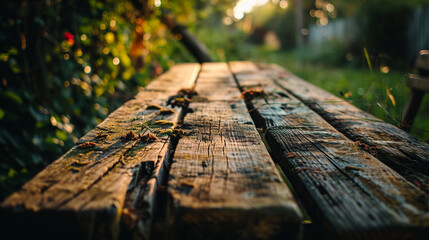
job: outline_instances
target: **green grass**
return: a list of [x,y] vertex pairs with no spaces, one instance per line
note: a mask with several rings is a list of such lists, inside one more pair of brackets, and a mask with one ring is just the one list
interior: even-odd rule
[[[342,98],[348,95],[347,100],[353,100],[353,104],[383,120],[398,126],[409,95],[409,88],[405,85],[407,73],[412,72],[412,69],[394,69],[394,60],[385,56],[372,57],[364,54],[364,48],[360,54],[353,56],[350,62],[346,60],[346,56],[349,52],[349,47],[344,43],[333,41],[316,46],[309,46],[288,52],[271,50],[263,47],[252,45],[246,41],[246,35],[230,29],[212,29],[208,31],[202,31],[195,33],[201,41],[207,44],[215,61],[248,60],[255,62],[277,63],[303,79]],[[429,94],[426,94],[420,107],[414,124],[410,132],[414,136],[422,141],[429,142]],[[387,64],[390,68],[388,72],[383,74],[380,70],[381,64]],[[230,38],[219,38],[226,30],[229,34]],[[371,62],[371,71],[367,60]]]
[[[407,100],[409,95],[409,88],[405,85],[406,79],[406,73],[413,71],[411,70],[400,71],[390,68],[388,73],[382,73],[379,66],[372,66],[373,70],[371,73],[363,53],[361,59],[361,67],[336,67],[329,64],[319,63],[312,61],[308,61],[302,51],[284,52],[270,52],[263,49],[254,49],[251,53],[250,60],[257,62],[277,63],[303,79],[312,83],[319,87],[328,91],[339,97],[354,101],[352,103],[361,109],[370,113],[383,120],[398,126]],[[426,94],[410,133],[417,138],[423,141],[429,142],[429,96]],[[390,93],[390,98],[387,90],[388,89]]]

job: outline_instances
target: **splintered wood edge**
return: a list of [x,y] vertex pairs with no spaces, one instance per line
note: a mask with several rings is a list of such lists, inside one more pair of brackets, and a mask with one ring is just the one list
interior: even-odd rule
[[[211,239],[218,237],[241,238],[258,236],[263,237],[283,236],[296,237],[300,235],[301,223],[299,210],[293,199],[292,195],[281,178],[264,145],[252,121],[226,63],[203,64],[196,86],[196,90],[199,94],[199,98],[205,98],[204,102],[191,102],[190,107],[194,113],[188,113],[184,121],[184,126],[189,126],[193,130],[191,134],[179,140],[169,175],[168,190],[169,196],[168,215],[175,233],[180,236],[207,237]],[[245,129],[248,133],[243,135],[247,139],[252,139],[251,144],[246,140],[238,141],[236,134]],[[213,176],[209,182],[204,172],[210,168]],[[237,132],[226,129],[234,124]],[[226,114],[225,118],[216,118],[219,113]],[[235,188],[241,188],[244,194],[239,194]],[[251,185],[252,181],[262,186]],[[222,194],[226,188],[231,190]],[[242,179],[248,179],[247,185]],[[240,169],[239,165],[249,170]],[[228,172],[227,182],[224,178]],[[194,148],[201,145],[200,150]],[[208,154],[213,153],[212,159]],[[260,180],[251,180],[253,177]]]
[[[268,124],[269,127],[266,134],[268,142],[278,157],[285,164],[281,164],[290,179],[294,181],[295,188],[311,211],[311,215],[317,219],[315,212],[320,212],[328,218],[327,222],[331,222],[330,231],[338,233],[343,223],[349,220],[343,219],[338,222],[338,215],[327,214],[332,207],[323,207],[323,196],[317,196],[320,189],[311,190],[311,182],[322,177],[321,186],[332,173],[325,174],[329,169],[319,168],[306,166],[305,159],[311,156],[304,151],[312,151],[312,155],[323,148],[327,150],[320,157],[319,161],[326,156],[331,155],[331,161],[341,163],[338,159],[345,158],[344,164],[340,164],[340,173],[347,176],[341,180],[343,184],[336,184],[336,187],[329,189],[324,188],[326,195],[345,187],[341,185],[348,182],[348,188],[353,189],[342,197],[358,192],[362,186],[365,191],[361,193],[361,198],[349,198],[351,206],[355,200],[363,200],[369,192],[381,202],[376,201],[377,209],[383,209],[387,206],[391,209],[383,212],[388,224],[384,226],[391,228],[391,233],[400,233],[406,234],[414,229],[416,237],[429,225],[429,220],[424,213],[428,206],[428,196],[411,185],[403,178],[368,154],[358,149],[353,143],[314,113],[308,115],[311,111],[303,104],[298,104],[299,100],[283,90],[265,73],[250,62],[231,62],[230,66],[238,81],[244,87],[265,84],[264,89],[267,90],[265,100],[252,100],[255,109],[254,114],[258,114],[258,118],[263,118],[262,124]],[[317,141],[318,149],[311,149],[296,142],[289,146],[291,152],[287,153],[286,145],[277,143],[288,140],[277,137],[288,131],[293,131],[292,123],[281,119],[299,114],[298,108],[307,109],[301,116],[296,116],[304,129],[307,123],[300,120],[313,120],[323,125],[328,132],[323,132],[322,136],[326,135],[345,142],[341,145],[350,147],[350,152],[336,156],[336,150],[331,148],[320,139]],[[402,197],[409,200],[402,207],[402,214],[407,215],[407,220],[399,220],[398,216],[388,217],[390,211],[393,212],[401,210],[393,202],[401,201]],[[357,234],[364,234],[365,221],[358,221],[363,225],[359,227],[360,231],[350,229],[349,236]],[[366,203],[361,201],[357,206],[363,205],[361,211],[371,211],[367,214],[377,214],[371,206],[366,209]],[[292,102],[289,113],[281,108],[278,104]],[[259,111],[268,111],[264,109],[277,108],[264,117]],[[416,210],[420,209],[420,213],[412,213],[407,210],[410,205]],[[386,194],[391,197],[397,195],[391,203],[387,201]],[[371,231],[376,235],[378,230],[370,226]],[[313,129],[318,124],[309,123]],[[420,199],[426,199],[426,203],[420,203]],[[304,190],[303,184],[307,186],[308,190]],[[365,167],[374,165],[373,169]],[[371,175],[368,171],[378,173]],[[297,127],[295,131],[299,131],[301,127]],[[318,204],[320,209],[314,209]],[[277,113],[278,120],[274,119]],[[348,211],[342,214],[348,215]],[[313,143],[309,142],[311,148]],[[395,188],[398,192],[391,190]],[[308,200],[314,197],[313,201]],[[400,229],[396,227],[402,225]],[[311,174],[312,170],[316,173]],[[306,137],[312,138],[311,135]],[[379,188],[381,192],[377,192]],[[279,94],[274,96],[270,95]]]
[[[15,212],[15,223],[24,224],[19,216],[36,215],[39,211],[43,216],[45,212],[64,212],[64,216],[76,215],[75,223],[82,226],[77,228],[78,235],[88,237],[100,235],[110,239],[118,235],[120,217],[123,211],[123,206],[127,189],[135,176],[133,176],[143,162],[152,161],[154,166],[148,186],[141,185],[138,187],[149,187],[148,191],[144,191],[142,197],[147,203],[148,212],[152,212],[157,185],[163,173],[164,160],[169,144],[169,139],[165,137],[161,138],[154,143],[141,145],[136,139],[122,139],[126,132],[133,130],[143,129],[142,126],[134,128],[135,121],[142,118],[147,120],[156,119],[164,119],[168,122],[177,123],[182,110],[178,109],[170,116],[160,116],[154,113],[158,110],[149,110],[149,114],[145,114],[146,107],[152,104],[156,104],[165,107],[165,102],[182,88],[192,88],[200,68],[199,64],[180,64],[175,66],[169,71],[150,83],[147,88],[140,92],[137,96],[112,113],[100,124],[79,140],[78,144],[90,142],[91,146],[87,148],[75,146],[24,185],[22,189],[8,197],[1,205],[1,211],[8,211],[10,215]],[[94,159],[90,159],[94,152],[98,152],[94,157],[103,159],[107,157],[111,159],[118,155],[114,161],[101,168],[100,159],[93,164]],[[57,194],[52,194],[47,198],[45,194],[62,182],[65,184]],[[104,171],[97,177],[93,178],[92,165],[97,166],[98,171]],[[150,156],[151,159],[133,159],[130,154],[131,153],[140,157]],[[162,92],[152,86],[166,86]],[[52,204],[51,200],[59,197],[60,202]],[[91,144],[95,140],[99,140],[103,138],[99,143]],[[68,170],[72,163],[74,172]],[[66,180],[75,179],[72,184]],[[74,187],[82,190],[71,191]],[[104,151],[113,151],[106,155]],[[81,177],[76,179],[76,173]],[[151,149],[158,152],[151,153]],[[74,157],[70,161],[69,156]],[[13,222],[9,225],[13,227]]]

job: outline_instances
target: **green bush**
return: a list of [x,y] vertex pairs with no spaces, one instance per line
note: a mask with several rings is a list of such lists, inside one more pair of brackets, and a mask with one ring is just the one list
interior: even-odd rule
[[[2,75],[0,79],[0,200],[75,144],[80,137],[99,123],[112,111],[128,99],[151,78],[155,77],[177,61],[188,61],[190,56],[183,56],[184,49],[169,35],[167,30],[160,20],[161,11],[153,6],[152,2],[101,0],[71,1],[17,0],[3,3],[0,9],[0,68]],[[170,2],[165,7],[179,18],[192,21],[193,16],[190,12],[195,1],[187,1],[187,4]]]

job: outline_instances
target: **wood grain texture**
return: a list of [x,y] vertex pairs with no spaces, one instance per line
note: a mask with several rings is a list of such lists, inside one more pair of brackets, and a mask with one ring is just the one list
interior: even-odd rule
[[371,115],[361,110],[347,102],[309,83],[302,80],[278,66],[275,65],[265,66],[271,70],[270,76],[281,86],[302,101],[343,134],[387,165],[399,173],[412,183],[428,193],[429,191],[429,145],[416,139],[404,131]]
[[[6,217],[1,219],[1,232],[5,234],[18,234],[14,237],[38,236],[42,237],[55,238],[113,239],[117,237],[119,232],[119,225],[127,192],[137,191],[137,198],[124,207],[129,208],[146,201],[146,210],[150,214],[153,202],[156,185],[153,181],[158,178],[168,149],[169,141],[168,137],[160,132],[172,125],[155,125],[153,121],[162,120],[177,123],[181,110],[177,108],[175,113],[165,115],[161,115],[159,109],[147,108],[151,105],[158,105],[166,108],[166,103],[170,96],[175,94],[182,88],[192,87],[200,68],[199,64],[184,64],[175,66],[171,70],[152,82],[132,100],[128,102],[111,114],[100,124],[79,140],[76,146],[50,165],[22,187],[18,192],[14,193],[1,204],[1,209]],[[124,139],[123,136],[130,131],[143,134],[150,132],[158,135],[158,139],[154,142],[141,141],[137,138]],[[95,142],[96,146],[82,147],[81,143]],[[138,183],[141,179],[151,180],[149,185]],[[135,190],[136,185],[145,188]]]
[[194,112],[186,115],[183,126],[188,133],[185,137],[181,138],[176,149],[170,171],[168,185],[169,202],[167,215],[171,222],[172,231],[169,239],[271,239],[280,237],[295,238],[300,236],[300,214],[290,192],[282,180],[271,159],[255,127],[226,64],[222,63],[203,64],[203,66],[195,88],[199,95],[190,105]]
[[[427,239],[429,235],[429,196],[371,155],[362,150],[352,141],[339,132],[317,114],[277,84],[277,76],[272,68],[261,69],[249,62],[231,62],[230,66],[241,87],[246,88],[260,87],[264,89],[265,97],[251,100],[251,109],[252,115],[258,127],[262,127],[266,130],[265,137],[277,160],[292,183],[314,224],[323,228],[327,237],[333,239]],[[302,80],[298,83],[289,81],[287,87],[292,89],[300,87],[291,84],[299,84],[305,86]]]

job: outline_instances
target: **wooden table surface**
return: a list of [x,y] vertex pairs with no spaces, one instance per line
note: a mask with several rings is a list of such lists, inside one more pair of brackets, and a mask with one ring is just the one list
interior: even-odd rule
[[99,125],[80,139],[74,147],[1,203],[0,214],[0,235],[6,239],[25,238],[80,239],[319,239],[429,239],[429,145],[355,107],[350,103],[316,87],[276,65],[256,64],[249,62],[229,62],[231,63],[178,64],[152,82],[141,92],[114,112]]

